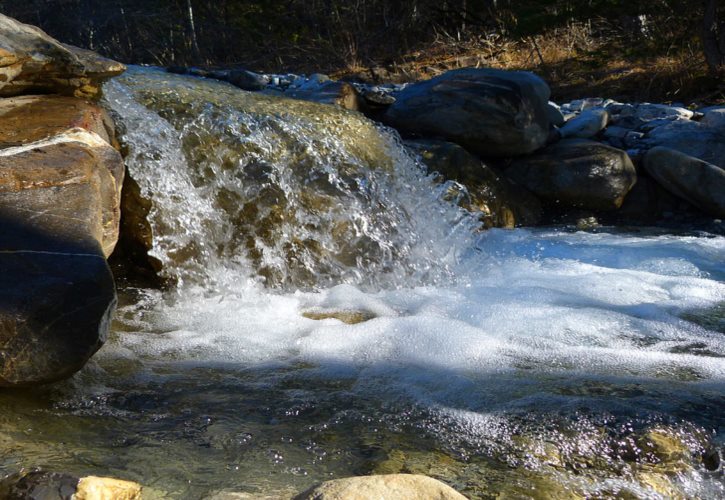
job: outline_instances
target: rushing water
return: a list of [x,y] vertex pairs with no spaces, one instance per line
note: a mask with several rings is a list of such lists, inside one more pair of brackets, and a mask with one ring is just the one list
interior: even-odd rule
[[678,235],[650,232],[569,232],[552,229],[476,232],[474,220],[443,200],[445,186],[436,187],[393,136],[357,115],[330,107],[245,93],[223,84],[134,68],[106,87],[106,99],[121,120],[129,170],[153,204],[154,253],[175,285],[167,291],[124,288],[113,336],[88,366],[70,381],[33,392],[3,393],[0,438],[4,441],[2,463],[8,469],[29,465],[86,474],[102,474],[137,480],[159,497],[198,498],[223,489],[286,497],[320,480],[356,474],[410,471],[432,475],[474,498],[725,497],[723,474],[716,457],[725,437],[725,238],[705,234]]

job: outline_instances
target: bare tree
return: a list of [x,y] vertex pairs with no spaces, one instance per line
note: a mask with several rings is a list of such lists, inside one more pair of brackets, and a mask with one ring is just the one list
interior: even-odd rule
[[198,43],[195,24],[194,21],[194,15],[191,0],[186,0],[187,13],[188,17],[189,28],[192,46],[193,58],[196,63],[201,63],[201,55]]
[[725,22],[719,19],[718,12],[718,6],[719,0],[706,0],[705,5],[705,12],[703,17],[702,34],[702,38],[703,48],[707,64],[710,71],[714,75],[722,75],[725,71]]

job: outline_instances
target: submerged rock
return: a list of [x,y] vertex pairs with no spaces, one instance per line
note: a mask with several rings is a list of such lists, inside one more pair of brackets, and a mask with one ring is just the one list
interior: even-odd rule
[[501,157],[523,155],[534,151],[543,146],[549,135],[549,113],[548,106],[550,91],[546,83],[534,74],[526,72],[513,72],[491,69],[463,69],[448,72],[438,77],[411,85],[396,95],[396,100],[385,113],[384,120],[405,133],[444,138],[461,145],[482,156]]
[[391,474],[385,475],[353,477],[328,481],[315,486],[295,497],[295,500],[367,500],[375,498],[383,499],[410,500],[462,500],[466,498],[450,487],[443,483],[427,476],[411,474]]
[[461,204],[467,209],[480,213],[485,227],[503,227],[510,228],[523,225],[534,225],[539,221],[541,214],[541,206],[539,200],[524,188],[513,184],[503,176],[458,145],[450,142],[432,140],[406,141],[406,144],[419,154],[430,172],[438,172],[444,179],[459,182],[465,186],[468,196]]
[[347,324],[358,324],[369,320],[375,318],[375,314],[365,310],[307,310],[302,313],[303,317],[314,320],[335,319]]
[[107,78],[120,74],[125,70],[125,66],[117,62],[102,57],[90,51],[62,44],[36,27],[21,23],[0,13],[0,96],[13,96],[25,93],[55,93],[87,97],[93,97],[98,95],[101,83]]
[[666,189],[677,196],[688,201],[708,214],[717,217],[725,217],[725,170],[719,167],[672,149],[661,147],[655,147],[645,155],[643,163],[646,170]]
[[102,477],[90,476],[81,478],[69,474],[35,470],[31,471],[25,471],[8,476],[0,481],[0,497],[5,499],[60,500],[141,500],[142,487],[134,482]]
[[506,170],[506,175],[527,188],[542,199],[565,208],[580,208],[592,210],[613,210],[620,207],[626,195],[636,182],[636,174],[634,166],[625,152],[593,141],[574,139],[567,139],[547,148],[539,153],[516,161]]

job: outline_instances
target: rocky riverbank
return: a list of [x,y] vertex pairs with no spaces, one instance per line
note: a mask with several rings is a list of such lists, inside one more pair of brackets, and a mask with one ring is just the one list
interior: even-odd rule
[[[692,110],[676,104],[622,103],[602,98],[586,98],[559,105],[549,100],[549,85],[532,73],[486,69],[453,70],[431,80],[408,84],[368,85],[354,82],[334,81],[325,75],[286,75],[258,74],[243,69],[206,71],[201,69],[173,67],[168,71],[227,81],[244,90],[335,105],[366,114],[370,118],[395,128],[413,149],[423,152],[416,142],[437,141],[436,148],[427,147],[421,158],[430,171],[465,188],[464,205],[479,213],[486,226],[507,227],[570,222],[586,228],[602,224],[631,225],[653,225],[683,229],[702,229],[722,233],[725,213],[725,190],[723,184],[725,149],[725,107],[719,106]],[[527,214],[513,218],[515,211]],[[459,148],[453,158],[450,151]]]

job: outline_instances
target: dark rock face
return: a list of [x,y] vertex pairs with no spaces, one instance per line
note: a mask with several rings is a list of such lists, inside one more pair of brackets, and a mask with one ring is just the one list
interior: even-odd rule
[[561,141],[532,156],[516,160],[506,171],[506,175],[516,182],[523,185],[544,201],[566,208],[578,208],[592,210],[613,210],[620,207],[626,195],[636,182],[636,171],[628,155],[623,151],[593,141],[570,139]]
[[81,97],[93,97],[98,95],[102,81],[123,72],[126,68],[122,64],[102,57],[90,51],[62,44],[39,29],[0,14],[0,96],[12,96],[30,93],[56,93]]
[[450,142],[431,140],[419,140],[417,141],[407,141],[406,145],[418,153],[428,168],[428,173],[437,172],[445,179],[458,182],[466,187],[469,197],[462,204],[466,209],[480,213],[485,227],[499,227],[510,228],[520,225],[534,225],[539,221],[541,214],[541,206],[539,200],[524,188],[513,184],[493,169],[458,145]]
[[664,188],[678,197],[686,200],[706,213],[715,217],[725,217],[725,170],[719,167],[672,149],[661,147],[654,147],[644,156],[643,164],[648,173]]
[[430,80],[411,85],[395,96],[396,100],[385,113],[384,120],[404,133],[443,138],[456,143],[477,154],[486,157],[498,157],[515,156],[531,153],[544,145],[549,134],[549,119],[548,102],[550,91],[546,83],[534,74],[526,72],[513,72],[491,69],[462,69],[448,72]]
[[102,244],[105,224],[103,206],[107,202],[109,189],[115,189],[111,174],[93,148],[76,141],[0,150],[0,224],[3,236],[0,241],[0,386],[28,385],[54,381],[68,377],[81,368],[105,340],[116,299],[114,282],[106,261]]

